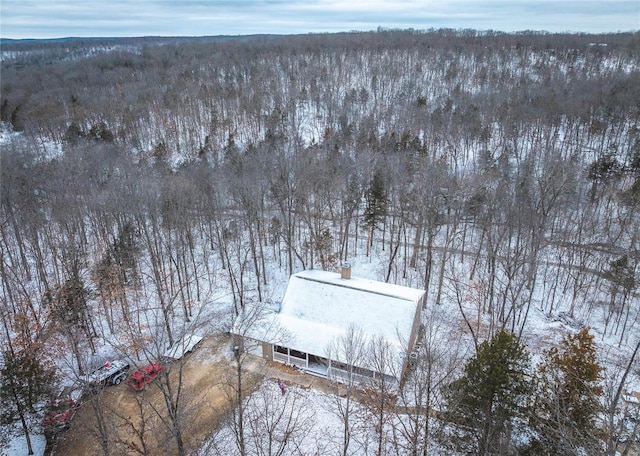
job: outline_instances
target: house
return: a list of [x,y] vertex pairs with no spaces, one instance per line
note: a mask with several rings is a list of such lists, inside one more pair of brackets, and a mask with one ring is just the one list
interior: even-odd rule
[[[307,270],[294,274],[290,278],[279,312],[269,312],[258,317],[239,319],[234,328],[234,333],[241,337],[245,350],[268,360],[295,366],[312,374],[331,377],[340,377],[355,372],[359,380],[366,381],[380,374],[399,382],[405,373],[410,355],[418,339],[422,309],[425,298],[425,291],[361,278],[352,278],[349,265],[343,265],[341,273],[317,270]],[[366,346],[371,340],[382,341],[391,349],[388,363],[377,367],[372,360],[371,351],[355,357],[344,348],[344,341],[351,334],[355,334]]]

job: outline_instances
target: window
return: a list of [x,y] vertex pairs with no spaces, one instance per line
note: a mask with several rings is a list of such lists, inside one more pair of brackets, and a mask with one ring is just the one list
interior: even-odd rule
[[288,354],[288,349],[285,347],[283,347],[278,345],[274,345],[274,352],[280,353],[285,355]]
[[374,372],[368,369],[354,366],[353,368],[353,372],[358,375],[368,377],[372,377],[374,376]]
[[327,359],[316,356],[317,355],[308,354],[309,365],[310,364],[314,364],[326,366],[328,365],[328,361]]
[[306,354],[305,352],[297,351],[299,350],[290,349],[290,356],[293,357],[306,360],[307,359]]
[[337,369],[344,371],[349,371],[349,367],[347,364],[332,360],[331,363],[331,367]]

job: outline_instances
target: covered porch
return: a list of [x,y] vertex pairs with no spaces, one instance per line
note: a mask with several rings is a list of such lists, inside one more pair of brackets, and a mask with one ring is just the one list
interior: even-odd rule
[[350,366],[344,363],[294,349],[288,347],[277,345],[272,345],[272,359],[283,364],[294,366],[310,374],[344,383],[348,382],[350,377],[359,383],[370,383],[375,379],[380,379],[382,376],[387,383],[397,383],[397,379],[393,376],[376,372],[366,368],[355,366]]

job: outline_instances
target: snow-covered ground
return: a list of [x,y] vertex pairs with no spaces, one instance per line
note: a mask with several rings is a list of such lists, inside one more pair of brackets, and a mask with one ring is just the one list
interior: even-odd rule
[[[315,390],[306,390],[294,385],[284,385],[273,379],[269,379],[244,402],[245,434],[248,454],[319,455],[340,454],[344,436],[343,412],[347,406],[347,399]],[[350,419],[349,454],[355,456],[376,453],[378,441],[375,420],[370,411],[361,404],[351,401],[352,413]],[[200,456],[209,456],[225,454],[230,456],[239,454],[233,427],[228,419],[211,437],[195,455]],[[401,415],[383,424],[382,430],[384,444],[383,448],[384,454],[393,454],[391,443],[394,439],[401,445],[406,443],[401,435],[394,435],[392,427],[403,419]],[[432,454],[446,454],[436,446],[431,446]]]
[[[278,409],[304,404],[298,414],[309,430],[296,437],[302,448],[321,449],[320,454],[334,450],[339,443],[326,436],[334,436],[342,426],[338,412],[338,398],[317,391],[288,387],[288,396],[282,397],[280,391],[272,381],[268,381],[248,401],[249,406],[257,409],[250,413],[259,413],[267,401]],[[563,314],[547,315],[540,310],[539,302],[543,298],[538,291],[531,307],[523,335],[534,362],[540,359],[544,350],[560,341],[563,335],[575,331],[587,321],[586,316],[576,315],[573,319]],[[221,321],[219,315],[227,315],[232,305],[231,295],[221,290],[224,272],[218,271],[220,275],[214,282],[205,302],[198,303],[194,311],[197,317],[190,323],[206,334],[230,328],[231,320]],[[618,338],[610,335],[604,336],[598,325],[598,319],[594,319],[593,331],[597,336],[596,341],[600,348],[600,361],[605,369],[605,379],[619,379],[620,373],[630,356],[631,346],[623,344],[618,348]],[[463,326],[459,309],[452,296],[445,293],[440,305],[434,305],[433,292],[428,301],[425,317],[437,322],[439,332],[446,333],[460,333]],[[370,256],[364,256],[365,248],[359,248],[359,254],[351,259],[352,277],[381,281],[386,273],[386,254],[376,242]],[[268,279],[264,294],[264,301],[277,304],[282,300],[289,279],[284,268],[279,267],[274,259],[270,259],[266,268]],[[214,433],[211,441],[203,446],[200,454],[222,454],[215,451],[226,451],[233,446],[232,431],[228,424]],[[354,442],[352,455],[368,455],[368,447],[375,436],[367,435],[366,423],[361,423],[360,441]],[[23,436],[18,434],[4,452],[9,456],[20,454],[26,446]],[[471,355],[471,337],[462,330],[459,350],[467,356]],[[36,456],[44,452],[44,437],[36,431],[32,437]],[[105,344],[96,356],[107,358],[120,352],[118,348]],[[640,380],[636,374],[628,378],[627,389],[640,391]],[[415,285],[419,271],[409,270],[408,276],[398,283]],[[180,328],[186,325],[180,312],[176,312],[174,326]],[[630,342],[637,336],[640,328],[631,328]],[[260,429],[255,429],[256,435],[260,433]],[[474,309],[470,307],[466,311],[470,312]]]
[[[336,451],[340,444],[339,437],[342,430],[342,423],[339,411],[345,400],[319,391],[301,389],[294,386],[287,387],[287,395],[283,396],[276,383],[271,378],[245,402],[247,421],[256,420],[266,427],[265,414],[272,410],[291,415],[294,403],[299,407],[297,419],[304,423],[303,432],[291,434],[291,448],[282,454],[298,454],[293,448],[302,449],[301,454],[328,454]],[[587,324],[585,316],[577,315],[572,318],[562,312],[547,316],[540,308],[540,300],[544,297],[538,292],[534,296],[523,335],[524,340],[531,354],[534,366],[543,359],[543,351],[557,344],[564,335],[574,332]],[[604,369],[604,383],[609,384],[614,380],[619,381],[624,362],[629,359],[632,347],[624,344],[618,347],[619,337],[604,334],[595,321],[593,329],[599,349],[599,361]],[[462,325],[460,311],[453,301],[445,297],[439,306],[430,301],[425,312],[425,319],[439,326],[436,332],[444,334],[460,331]],[[376,440],[375,432],[361,405],[354,404],[354,437],[351,443],[350,454],[357,456],[372,454],[371,446]],[[384,252],[375,248],[370,258],[362,254],[350,261],[353,276],[382,281],[385,273]],[[227,421],[203,446],[198,455],[235,454],[237,450],[231,423]],[[247,434],[248,445],[263,444],[264,429],[257,427],[249,430]],[[286,277],[279,273],[279,278],[270,285],[272,296],[280,296],[286,285]],[[458,350],[465,356],[470,356],[473,352],[469,333],[461,335],[465,340],[459,344]],[[627,378],[626,389],[640,392],[640,379],[636,373]],[[450,451],[433,446],[430,453],[445,455]],[[633,341],[638,335],[638,328],[633,328],[628,340]],[[272,431],[280,436],[285,431],[276,426]],[[392,435],[390,428],[385,438],[391,443]],[[394,420],[401,420],[403,416],[394,416]],[[416,278],[407,277],[407,283]]]
[[[561,291],[563,282],[569,283],[569,273],[556,264],[562,259],[562,248],[545,247],[546,257],[539,258],[538,280],[531,296],[531,302],[522,334],[535,362],[541,359],[544,350],[560,341],[563,335],[589,325],[599,347],[599,361],[605,369],[605,383],[615,385],[629,358],[640,331],[636,313],[622,341],[610,328],[607,332],[602,323],[610,299],[605,286],[585,287],[585,291],[572,296]],[[443,291],[436,306],[435,285],[439,278],[435,265],[428,300],[427,316],[437,306],[438,331],[461,334],[459,350],[464,356],[470,356],[471,337],[466,330],[458,305],[472,317],[480,313],[474,299],[475,287],[470,278],[470,259],[462,261],[447,260]],[[231,327],[233,302],[226,270],[222,270],[213,252],[210,257],[200,258],[199,271],[204,279],[201,299],[193,304],[196,316],[188,325],[179,309],[175,310],[172,324],[177,333],[193,330],[204,334],[227,330]],[[396,264],[393,269],[388,265],[389,249],[385,251],[376,238],[371,256],[364,256],[364,235],[351,250],[360,252],[349,259],[354,277],[382,281],[392,269],[391,281],[400,285],[422,288],[423,265],[416,270],[409,268],[405,275]],[[292,128],[306,146],[319,141],[328,125],[322,114],[327,110],[308,101],[300,104],[291,114]],[[491,160],[499,161],[496,156],[504,145],[499,143],[506,136],[500,130],[507,127],[496,122],[487,126],[493,139],[487,144],[451,144],[451,149],[465,151],[459,157],[454,154],[446,155],[460,172],[478,166],[478,155],[482,147],[492,150]],[[275,308],[280,303],[286,289],[288,277],[285,270],[267,250],[265,274],[268,283],[263,291],[263,303]],[[110,331],[103,315],[96,312],[96,324],[103,337],[91,361],[99,362],[119,356],[132,356],[126,343]],[[148,307],[135,310],[149,334],[162,334],[160,308],[152,285],[147,284],[138,300]],[[597,157],[597,149],[587,144],[590,135],[580,135],[582,139],[575,144],[572,139],[563,137],[577,132],[565,131],[564,125],[569,123],[560,121],[555,142],[552,146],[566,151],[565,142],[583,154],[577,166],[582,166]],[[349,91],[368,85],[369,76],[365,65],[357,65],[353,74],[344,80],[336,74],[329,79],[342,82],[335,87],[340,93],[335,100],[342,100]],[[140,151],[150,151],[156,143],[155,131],[168,135],[162,115],[152,113],[146,126],[147,134],[141,135],[148,140],[140,145]],[[424,76],[435,83],[424,85],[426,101],[430,107],[439,105],[441,98],[448,90],[446,82],[439,75]],[[238,119],[236,142],[241,147],[252,139],[259,138],[265,128],[262,122],[244,124]],[[519,67],[531,68],[539,54],[528,54],[517,59],[510,55],[506,56],[505,69],[508,74],[517,74]],[[475,79],[474,62],[460,57],[458,63],[469,74],[461,88],[472,93],[480,93],[482,89]],[[37,148],[47,158],[62,155],[62,145],[51,140],[38,139]],[[296,390],[295,394],[316,407],[333,400],[313,391]],[[521,158],[540,144],[522,136],[515,140]],[[0,145],[5,146],[22,135],[12,131],[4,123],[0,128]],[[256,304],[257,300],[251,270],[246,270],[246,301]],[[416,61],[408,61],[406,69],[424,63],[424,68],[445,68],[450,62],[418,62],[426,56],[415,55]],[[74,362],[68,352],[61,355],[61,369],[71,379]],[[627,380],[626,389],[640,391],[640,377],[635,371]],[[318,412],[318,419],[328,427],[335,426],[333,412]],[[179,145],[175,150],[189,150],[190,145],[183,140],[186,135],[176,133],[172,143]],[[189,161],[176,152],[170,159],[174,169]],[[481,339],[487,334],[482,314],[475,322]],[[445,241],[440,233],[434,254],[437,262]],[[380,135],[393,130],[393,125],[386,125],[381,121],[377,128]],[[607,264],[607,259],[599,258],[599,263],[585,265],[585,269],[595,269]],[[549,311],[546,303],[552,290],[555,296],[554,311]],[[372,109],[373,100],[369,98],[360,102],[364,112]],[[144,276],[149,281],[151,267],[148,263],[140,265]],[[577,300],[576,312],[570,316],[567,310],[572,299]],[[160,340],[154,341],[164,349],[169,345],[163,334]],[[607,60],[602,63],[607,68],[616,68],[620,64]],[[330,72],[339,70],[327,62],[325,66],[315,63],[311,66],[324,66]],[[403,78],[410,79],[405,72],[393,92],[401,89]],[[550,56],[544,66],[557,64],[555,57]],[[209,113],[204,113],[202,125],[209,125]],[[498,287],[505,278],[498,271],[496,283]],[[190,122],[179,122],[187,130],[193,128]],[[599,242],[599,239],[585,239],[584,244]],[[635,71],[638,67],[625,67],[624,72]],[[265,105],[261,117],[271,113]],[[420,137],[429,136],[428,132],[420,129]],[[532,72],[529,76],[533,80],[538,80],[539,76]],[[473,239],[469,245],[482,244],[478,239]],[[18,446],[25,440],[19,436],[15,441]],[[223,146],[227,138],[218,139],[218,145]],[[205,266],[212,271],[207,275],[202,272]],[[404,98],[411,98],[405,92],[398,92]],[[637,305],[636,298],[631,296],[631,304]],[[202,127],[201,137],[209,132]],[[196,246],[198,251],[207,251],[201,246]],[[511,166],[518,166],[513,157]],[[392,117],[401,115],[390,108],[394,113]],[[566,68],[562,71],[567,74],[570,69]],[[354,101],[348,106],[358,106]],[[634,245],[626,240],[624,245]],[[262,391],[262,395],[274,393]],[[512,253],[507,250],[503,257]],[[380,111],[387,101],[381,103]],[[140,262],[150,261],[145,257]],[[580,129],[588,129],[585,124]],[[455,283],[458,277],[460,284]]]
[[[0,445],[0,456],[24,456],[28,455],[28,448],[26,440],[21,433],[21,429],[16,428],[12,430],[14,436],[10,438],[6,446]],[[35,456],[40,456],[44,454],[46,445],[46,440],[44,435],[40,433],[34,433],[30,435],[33,452]]]

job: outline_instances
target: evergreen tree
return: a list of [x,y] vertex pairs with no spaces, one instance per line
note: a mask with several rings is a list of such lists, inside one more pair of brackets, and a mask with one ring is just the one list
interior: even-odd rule
[[387,206],[389,201],[387,195],[384,177],[380,170],[376,170],[365,193],[366,201],[366,206],[364,212],[364,221],[368,231],[368,235],[366,255],[369,256],[369,251],[373,243],[373,238],[374,230],[380,221],[383,220],[387,213]]
[[602,156],[590,164],[587,175],[588,179],[592,181],[591,194],[591,201],[595,202],[598,191],[598,186],[600,183],[604,184],[620,177],[623,168],[613,154],[609,153]]
[[78,372],[81,376],[85,374],[82,352],[82,343],[87,342],[95,354],[95,347],[93,343],[93,336],[96,332],[88,302],[91,292],[85,285],[83,278],[81,277],[78,264],[74,262],[71,267],[71,275],[62,286],[57,289],[55,295],[50,292],[45,293],[45,304],[49,307],[55,328],[66,338],[77,363]]
[[447,413],[449,420],[458,425],[455,429],[457,435],[447,440],[469,453],[479,455],[507,454],[512,447],[511,432],[515,418],[521,415],[522,406],[530,392],[530,384],[527,374],[529,366],[529,356],[524,346],[514,334],[502,330],[490,340],[482,342],[478,347],[476,355],[466,363],[463,376],[447,387]]
[[380,170],[376,170],[370,183],[366,193],[366,206],[364,216],[365,224],[370,228],[374,228],[382,218],[386,215],[387,211],[388,197],[387,199],[384,177]]
[[539,455],[576,455],[602,451],[599,447],[599,440],[595,419],[600,410],[599,397],[603,391],[600,382],[602,369],[596,358],[596,346],[593,335],[589,334],[589,328],[585,328],[576,333],[568,335],[563,339],[559,347],[554,347],[545,353],[545,360],[538,373],[538,387],[532,415],[532,425],[537,437],[532,442],[529,453]]
[[51,386],[54,378],[55,370],[40,359],[38,351],[23,349],[16,350],[10,348],[3,353],[0,371],[0,425],[5,426],[11,425],[17,421],[21,423],[27,444],[29,454],[34,454],[30,437],[30,417],[37,413],[36,405],[51,395]]

